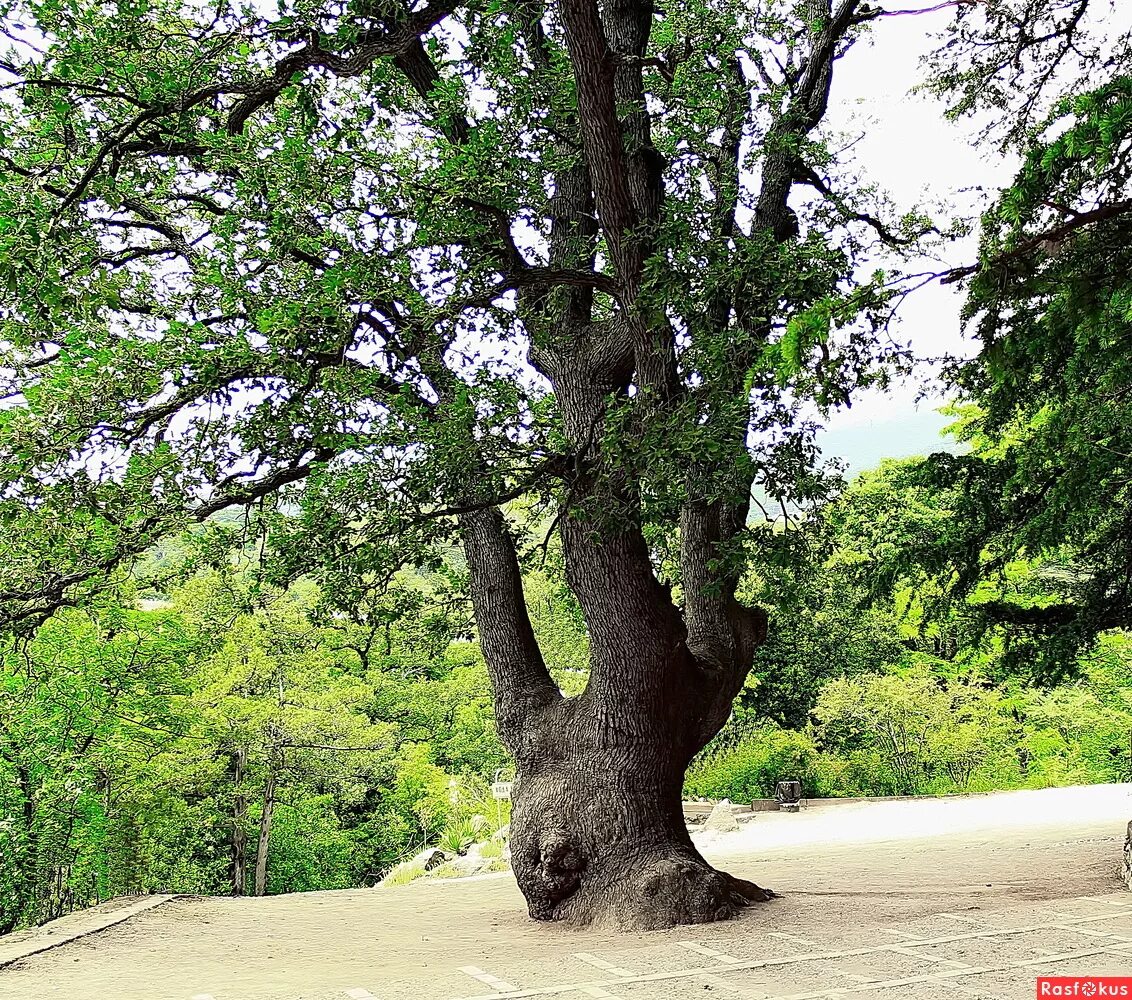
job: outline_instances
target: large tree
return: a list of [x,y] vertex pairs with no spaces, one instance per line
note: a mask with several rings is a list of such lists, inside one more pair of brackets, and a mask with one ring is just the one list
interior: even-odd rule
[[[914,212],[894,221],[821,137],[837,61],[882,10],[855,0],[679,1],[656,8],[650,0],[287,1],[277,5],[7,0],[0,7],[11,43],[0,115],[0,259],[5,285],[0,321],[10,401],[0,415],[3,625],[27,627],[110,580],[166,533],[245,507],[278,579],[313,574],[343,610],[361,604],[404,561],[428,562],[454,532],[466,556],[479,640],[490,668],[500,735],[517,763],[512,840],[513,869],[534,917],[649,927],[722,918],[770,892],[710,867],[692,846],[680,812],[681,777],[690,759],[723,725],[767,629],[767,615],[735,598],[745,549],[765,536],[746,527],[752,486],[792,507],[823,494],[803,402],[828,408],[876,373],[889,305],[883,274],[860,280],[860,256],[870,245],[909,246],[932,227]],[[520,526],[506,505],[527,496],[546,506],[522,522],[559,532],[567,582],[584,614],[591,652],[585,693],[566,699],[550,677],[523,600]]]

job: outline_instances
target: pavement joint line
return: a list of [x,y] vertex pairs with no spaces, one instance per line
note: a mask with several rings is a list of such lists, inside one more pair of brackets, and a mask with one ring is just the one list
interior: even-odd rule
[[779,938],[809,947],[816,947],[817,943],[811,940],[787,933],[783,932],[768,932],[768,936]]
[[376,1000],[373,994],[366,989],[360,987],[356,987],[345,990],[345,995],[352,998],[352,1000]]
[[1130,937],[1109,932],[1098,931],[1086,928],[1078,928],[1070,926],[1059,926],[1058,929],[1084,934],[1091,937],[1106,938],[1114,939],[1123,942],[1132,943],[1132,937]]
[[[877,980],[857,986],[843,987],[827,990],[810,991],[803,993],[787,994],[773,1000],[817,1000],[846,993],[855,993],[873,989],[889,989],[901,986],[916,985],[927,982],[950,980],[965,976],[1005,970],[1000,967],[969,967],[966,969],[950,970],[927,975],[885,980]],[[959,984],[951,983],[954,987]]]
[[[733,956],[725,954],[692,941],[680,941],[675,944],[714,959],[726,965],[742,962],[742,960]],[[722,991],[737,995],[748,997],[755,996],[749,992],[739,987],[720,976],[710,973],[706,973],[698,978]],[[768,995],[759,993],[759,998],[764,998]]]
[[[971,969],[970,964],[937,956],[925,955],[915,951],[911,947],[898,945],[890,945],[882,949],[888,952],[909,956],[924,962],[946,965],[954,969]],[[881,980],[877,977],[863,976],[847,972],[843,969],[839,969],[839,974],[860,983],[876,985]],[[951,985],[959,991],[971,995],[984,996],[957,983]]]
[[458,967],[460,971],[502,993],[516,992],[518,988],[495,976],[473,965]]
[[[834,952],[805,953],[775,958],[752,960],[733,964],[645,974],[617,980],[599,980],[465,997],[458,1000],[520,1000],[527,997],[550,996],[577,991],[586,986],[604,987],[621,983],[661,982],[676,979],[701,977],[704,973],[736,972],[787,965],[805,961],[819,961],[891,951],[897,945],[882,945]],[[1008,971],[1015,968],[1107,953],[1114,948],[1119,949],[1118,954],[1126,954],[1124,944],[1059,954],[1049,957],[986,968],[976,967],[943,971],[905,980],[879,981],[874,985],[885,988],[894,985],[912,984],[961,975],[970,975],[991,971]],[[922,945],[944,944],[973,939],[1015,935],[1059,927],[1058,923],[1039,923],[1027,926],[975,931],[923,940]],[[809,1000],[831,995],[830,989],[777,997],[773,1000]],[[1108,919],[1112,914],[1078,917],[1071,923],[1087,923]],[[859,992],[858,987],[844,987],[845,992]]]
[[[1080,914],[1067,913],[1063,911],[1052,911],[1052,915],[1060,919],[1072,920],[1077,918]],[[1102,915],[1102,919],[1103,919],[1117,915],[1111,912]]]
[[913,941],[922,941],[923,939],[921,935],[914,935],[908,932],[887,928],[879,928],[881,932]]
[[916,958],[923,961],[947,965],[953,968],[971,968],[970,964],[938,956],[924,954],[906,946],[890,946],[889,950],[895,953]]
[[587,952],[575,953],[573,957],[594,967],[620,977],[633,977],[637,975],[633,971],[617,966]]
[[701,945],[696,942],[690,941],[679,941],[675,943],[679,946],[703,955],[714,958],[718,961],[726,963],[734,963],[742,961],[735,957]]
[[1063,961],[1078,957],[1086,957],[1092,954],[1102,954],[1112,952],[1119,954],[1128,955],[1125,949],[1132,945],[1113,945],[1083,952],[1075,951],[1054,953],[1041,959],[1029,960],[1021,960],[1011,963],[1010,968],[1023,968],[1038,965],[1047,960],[1054,961]]
[[1114,906],[1127,911],[1132,911],[1132,900],[1127,901],[1110,899],[1110,898],[1094,896],[1080,897],[1095,902],[1102,903],[1107,905]]
[[587,987],[581,987],[579,991],[591,997],[600,998],[604,998],[604,1000],[616,1000],[615,995],[600,987],[592,986]]
[[948,912],[943,912],[935,915],[953,920],[967,923],[979,926],[985,926],[982,921],[961,915]]

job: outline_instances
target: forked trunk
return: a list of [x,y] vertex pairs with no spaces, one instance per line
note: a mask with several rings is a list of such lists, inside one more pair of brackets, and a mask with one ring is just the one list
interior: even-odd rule
[[[682,817],[681,792],[686,765],[723,725],[765,631],[766,617],[716,593],[689,594],[681,612],[653,573],[647,547],[639,531],[626,529],[597,538],[589,526],[567,517],[561,525],[568,581],[586,613],[590,644],[590,677],[584,694],[564,699],[544,665],[523,601],[521,575],[512,539],[500,512],[489,508],[461,517],[480,638],[495,693],[496,719],[500,735],[516,762],[511,831],[512,864],[519,886],[535,919],[605,924],[624,929],[650,929],[729,918],[744,906],[773,897],[773,893],[711,868],[692,844]],[[683,534],[687,545],[697,544],[696,522],[689,518]],[[696,561],[685,559],[687,580],[696,581]]]

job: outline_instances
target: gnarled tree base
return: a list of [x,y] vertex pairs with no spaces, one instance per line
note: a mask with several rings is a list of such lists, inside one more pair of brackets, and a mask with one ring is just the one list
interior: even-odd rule
[[595,924],[623,930],[658,930],[682,924],[697,924],[729,919],[746,907],[775,898],[772,891],[714,868],[700,857],[691,857],[682,851],[650,860],[612,880],[596,879],[561,907],[555,918],[578,924]]
[[647,781],[648,768],[638,767],[631,782],[621,770],[592,771],[549,769],[516,784],[516,798],[512,821],[512,864],[533,918],[630,930],[651,930],[730,919],[747,906],[774,898],[774,892],[713,868],[696,850],[684,825],[679,796],[680,780]]

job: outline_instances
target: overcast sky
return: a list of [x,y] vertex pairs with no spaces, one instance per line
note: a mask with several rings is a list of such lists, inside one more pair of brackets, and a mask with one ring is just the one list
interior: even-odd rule
[[[859,42],[838,65],[830,119],[835,129],[862,138],[852,149],[867,178],[886,190],[901,210],[938,201],[978,183],[990,192],[1012,180],[1012,164],[995,155],[993,159],[974,149],[969,141],[974,128],[968,123],[950,124],[944,120],[942,104],[928,96],[909,93],[924,75],[919,59],[933,48],[932,36],[948,23],[953,13],[946,10],[931,14],[881,19],[873,30],[871,42]],[[898,457],[938,450],[943,443],[939,435],[948,420],[934,411],[944,398],[915,403],[922,381],[909,381],[885,393],[860,394],[851,408],[834,414],[821,438],[824,453],[845,459],[853,472],[874,466],[882,457]],[[895,332],[898,340],[911,342],[918,356],[929,357],[973,350],[958,324],[964,287],[931,285],[916,292],[903,305]],[[976,258],[977,236],[947,247],[948,265],[969,264]],[[963,204],[971,204],[971,194],[960,195]]]

